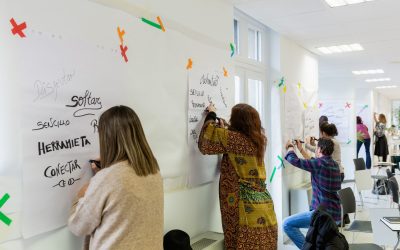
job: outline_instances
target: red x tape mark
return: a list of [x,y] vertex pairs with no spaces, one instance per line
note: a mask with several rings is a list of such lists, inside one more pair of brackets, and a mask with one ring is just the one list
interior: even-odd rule
[[11,29],[13,35],[14,35],[18,34],[21,38],[26,37],[24,33],[23,34],[23,30],[27,28],[26,22],[24,22],[18,25],[15,21],[13,17],[12,19],[11,17],[10,22],[11,23],[13,27],[12,30]]
[[122,57],[124,58],[125,62],[128,62],[128,58],[127,57],[126,52],[128,49],[128,47],[127,46],[123,46],[122,44],[120,45],[121,53]]
[[351,108],[351,104],[347,102],[346,103],[345,108]]

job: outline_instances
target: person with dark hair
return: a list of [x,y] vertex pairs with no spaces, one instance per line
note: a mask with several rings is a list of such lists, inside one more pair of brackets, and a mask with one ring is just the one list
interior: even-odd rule
[[[164,200],[163,183],[158,164],[146,139],[139,117],[131,108],[124,106],[116,106],[107,110],[100,116],[98,128],[100,152],[100,168],[87,184],[82,187],[72,205],[68,222],[68,226],[71,232],[78,236],[86,236],[84,249],[111,249],[116,250],[137,249],[160,250],[163,246]],[[98,168],[92,162],[92,169]]]
[[370,149],[370,145],[371,141],[367,126],[363,124],[363,122],[360,116],[358,116],[356,117],[357,125],[357,158],[362,145],[364,144],[365,148],[366,156],[366,168],[369,169],[371,168],[371,162]]
[[328,117],[324,115],[322,115],[321,117],[320,115],[319,122],[319,126],[321,126],[321,124],[325,122],[329,122],[328,119]]
[[190,239],[189,235],[185,232],[181,230],[177,229],[174,229],[165,234],[163,240],[163,249],[166,250],[193,250],[190,244]]
[[[341,148],[340,144],[335,138],[338,134],[337,128],[336,128],[335,124],[326,122],[322,122],[320,125],[320,133],[322,138],[327,138],[331,139],[334,144],[334,150],[332,154],[332,159],[338,163],[340,169],[342,182],[344,179],[344,169],[341,158]],[[315,140],[311,140],[306,142],[306,148],[314,152],[315,152],[316,149]],[[309,159],[310,159],[310,157],[300,144],[299,147],[300,152],[303,156],[304,158]]]
[[[309,211],[293,215],[286,218],[283,224],[283,228],[285,232],[300,250],[305,242],[305,236],[300,232],[299,228],[309,228],[313,212],[317,209],[319,205],[323,205],[326,209],[328,213],[332,216],[336,223],[340,223],[341,219],[341,210],[339,197],[337,192],[341,189],[341,176],[339,167],[336,161],[333,160],[331,156],[334,151],[334,142],[328,138],[319,138],[316,153],[317,158],[309,159],[299,159],[294,150],[294,145],[289,141],[286,145],[287,152],[285,159],[294,166],[307,171],[311,173],[312,194],[312,202]],[[298,141],[296,141],[298,147],[302,144]]]
[[380,114],[374,113],[374,118],[376,123],[375,128],[374,134],[375,136],[375,144],[374,155],[378,156],[378,158],[382,157],[382,161],[386,163],[387,157],[388,153],[389,155],[388,144],[387,139],[385,134],[386,126],[386,118],[384,114]]
[[264,157],[267,141],[258,112],[248,104],[238,104],[233,107],[231,112],[230,125],[217,117],[215,105],[211,104],[207,108],[208,113],[200,134],[198,145],[202,154],[222,154],[219,195],[225,246],[226,250],[250,249],[276,250],[278,237],[276,216],[272,199],[266,187],[266,171],[264,163]]

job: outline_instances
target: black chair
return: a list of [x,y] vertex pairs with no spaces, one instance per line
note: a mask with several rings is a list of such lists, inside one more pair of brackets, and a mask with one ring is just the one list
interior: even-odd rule
[[399,167],[400,160],[400,156],[396,155],[395,156],[391,156],[391,162],[397,164],[394,166],[392,166],[392,173],[395,173],[395,168],[399,169],[400,171],[400,165]]
[[382,250],[383,248],[375,244],[370,243],[366,243],[364,244],[349,244],[349,250]]
[[397,181],[395,177],[393,176],[391,176],[388,180],[388,184],[389,188],[392,198],[392,202],[397,204],[397,205],[400,211],[399,200],[399,186]]
[[343,228],[343,218],[344,214],[347,214],[354,213],[354,219],[353,223],[344,231],[349,231],[353,232],[353,242],[354,240],[354,232],[357,232],[372,233],[372,228],[371,221],[366,221],[356,220],[356,202],[354,194],[351,188],[347,187],[338,191],[341,203],[341,216],[342,220],[341,224],[341,228]]
[[365,170],[366,169],[366,165],[364,159],[365,158],[355,158],[357,159],[353,159],[353,160],[355,167],[355,171],[361,170]]

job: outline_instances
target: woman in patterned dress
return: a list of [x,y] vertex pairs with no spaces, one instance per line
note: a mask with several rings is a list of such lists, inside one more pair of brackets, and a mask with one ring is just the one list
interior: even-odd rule
[[277,249],[277,222],[272,199],[266,188],[266,172],[264,162],[264,154],[267,142],[258,113],[254,108],[246,104],[238,104],[233,107],[229,126],[221,119],[217,118],[215,106],[211,104],[207,109],[208,113],[200,135],[198,146],[202,154],[223,154],[221,165],[221,171],[219,191],[220,205],[225,242],[225,249],[230,250],[242,249],[247,250],[251,249],[268,250]]

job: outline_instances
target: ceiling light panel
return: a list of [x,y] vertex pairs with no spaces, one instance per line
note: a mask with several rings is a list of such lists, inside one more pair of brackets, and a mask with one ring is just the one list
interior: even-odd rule
[[362,46],[360,44],[356,43],[357,44],[342,45],[325,47],[321,47],[317,48],[318,50],[324,54],[343,53],[349,52],[358,51],[364,50]]
[[373,0],[325,0],[326,3],[331,7],[339,7],[348,5],[359,4],[361,3],[375,1]]
[[377,86],[376,89],[384,89],[397,88],[397,86],[393,85],[389,86]]
[[385,72],[381,69],[375,69],[373,70],[361,70],[353,71],[351,72],[355,75],[360,75],[375,74],[381,74]]
[[380,82],[389,81],[392,79],[388,78],[377,78],[375,79],[367,79],[366,82]]

